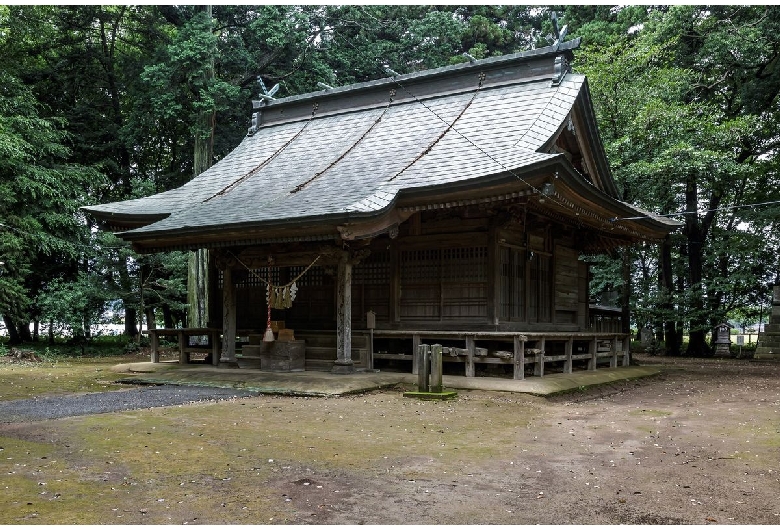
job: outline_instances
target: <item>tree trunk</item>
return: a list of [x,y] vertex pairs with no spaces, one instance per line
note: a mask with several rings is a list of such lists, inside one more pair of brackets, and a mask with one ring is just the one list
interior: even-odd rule
[[174,319],[173,314],[168,304],[162,304],[163,317],[164,327],[169,329],[175,327]]
[[32,335],[29,326],[29,322],[18,322],[16,328],[21,342],[32,342]]
[[4,315],[3,316],[3,320],[9,336],[9,345],[16,345],[21,343],[21,339],[18,332],[15,324],[13,320]]
[[[209,296],[212,290],[210,285],[213,281],[214,273],[210,270],[212,263],[207,249],[199,249],[189,255],[187,286],[188,292],[188,327],[208,327],[216,315],[210,314],[210,303]],[[193,178],[211,167],[213,159],[214,132],[216,116],[216,109],[210,109],[200,114],[194,145]],[[205,76],[207,82],[214,77],[214,59],[213,54],[208,60]],[[203,7],[208,17],[212,17],[212,6],[208,5]]]
[[704,229],[698,218],[698,191],[694,176],[689,176],[686,186],[686,211],[693,212],[686,215],[684,232],[687,238],[688,256],[688,264],[690,283],[689,291],[690,301],[689,313],[690,317],[689,343],[686,353],[690,356],[711,356],[712,351],[706,341],[706,333],[709,327],[709,318],[705,311],[705,305],[703,283],[703,251],[705,234]]
[[663,323],[663,335],[662,340],[665,342],[666,354],[676,356],[680,355],[680,338],[676,326],[676,322],[673,318],[674,310],[672,299],[674,288],[672,262],[671,242],[668,235],[660,246],[661,262],[660,273],[663,298],[662,308],[665,319]]
[[[623,286],[621,292],[621,333],[630,334],[631,330],[630,313],[630,301],[632,285],[631,278],[631,248],[624,248],[622,255],[622,268]],[[633,363],[631,351],[629,347],[629,366]]]
[[135,307],[125,307],[125,311],[124,334],[134,339],[139,333],[137,326],[137,311]]

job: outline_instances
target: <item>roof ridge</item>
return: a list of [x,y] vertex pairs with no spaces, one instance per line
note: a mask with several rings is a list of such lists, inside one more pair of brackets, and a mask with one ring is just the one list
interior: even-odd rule
[[458,71],[477,70],[486,66],[493,66],[525,60],[542,58],[546,56],[553,56],[565,53],[569,54],[580,46],[581,37],[568,41],[541,48],[536,48],[515,53],[492,57],[451,65],[393,76],[321,90],[294,95],[269,101],[264,100],[254,101],[256,108],[262,107],[266,108],[288,103],[299,102],[327,95],[327,96],[338,95],[363,89],[393,84],[399,80],[406,81],[412,80],[416,81],[436,77]]

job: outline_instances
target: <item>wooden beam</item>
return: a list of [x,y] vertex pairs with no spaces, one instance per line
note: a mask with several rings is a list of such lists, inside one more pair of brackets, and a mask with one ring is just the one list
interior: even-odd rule
[[409,218],[413,212],[400,212],[394,209],[383,215],[379,218],[366,221],[336,226],[343,240],[349,241],[361,239],[372,238],[393,230],[397,230],[398,226]]

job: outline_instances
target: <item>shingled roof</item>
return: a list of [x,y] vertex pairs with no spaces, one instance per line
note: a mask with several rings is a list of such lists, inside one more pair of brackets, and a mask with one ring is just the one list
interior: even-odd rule
[[[401,208],[408,210],[434,196],[454,201],[477,201],[497,196],[539,193],[541,182],[532,179],[556,174],[556,199],[554,205],[562,216],[595,215],[601,225],[608,219],[643,216],[647,213],[620,202],[598,137],[585,77],[568,71],[567,62],[579,39],[551,47],[271,101],[256,102],[257,113],[247,137],[229,155],[180,188],[143,198],[83,208],[107,226],[116,229],[140,251],[221,246],[295,239],[308,240],[337,238],[350,223],[371,222]],[[573,129],[573,112],[588,139],[589,170],[585,176],[553,147],[563,128]],[[621,223],[621,230],[636,237],[661,237],[677,224],[651,216]]]

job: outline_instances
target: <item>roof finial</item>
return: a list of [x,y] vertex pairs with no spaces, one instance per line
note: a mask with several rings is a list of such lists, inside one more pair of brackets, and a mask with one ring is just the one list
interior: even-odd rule
[[397,77],[401,75],[392,69],[390,67],[388,64],[384,64],[383,67],[385,72],[392,76],[393,77]]
[[557,11],[551,11],[551,20],[556,40],[554,43],[555,46],[559,46],[563,41],[566,35],[568,30],[568,26],[564,25],[559,31],[558,24]]
[[265,100],[273,101],[276,98],[273,98],[274,95],[278,90],[280,86],[279,83],[275,84],[269,91],[266,87],[261,77],[262,76],[257,76],[257,80],[259,84],[263,94],[259,94],[259,97]]

